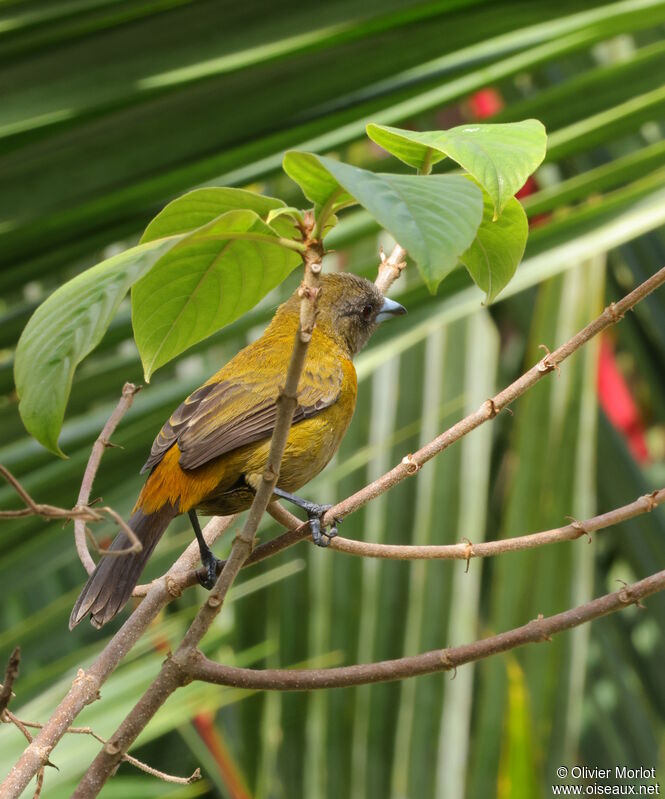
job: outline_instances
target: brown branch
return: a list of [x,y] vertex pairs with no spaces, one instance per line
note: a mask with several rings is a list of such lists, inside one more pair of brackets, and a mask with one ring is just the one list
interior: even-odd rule
[[[191,574],[194,566],[199,560],[199,551],[197,542],[193,540],[183,553],[164,576],[152,582],[146,596],[143,600],[86,671],[80,669],[70,688],[36,738],[31,742],[0,786],[0,796],[13,799],[20,796],[32,778],[47,764],[50,753],[71,726],[73,721],[85,707],[98,699],[101,687],[163,608],[181,594],[184,579]],[[235,521],[234,517],[214,517],[203,530],[207,544],[212,545]]]
[[665,571],[661,571],[644,579],[569,610],[549,617],[540,616],[520,627],[465,645],[427,652],[419,655],[392,660],[334,668],[301,670],[275,669],[258,670],[229,667],[213,662],[198,650],[189,667],[191,678],[216,684],[255,690],[304,690],[361,685],[395,680],[443,671],[454,670],[461,665],[482,659],[531,643],[549,641],[551,636],[622,609],[629,605],[639,604],[643,599],[665,589]]
[[136,534],[116,511],[106,505],[99,510],[104,512],[111,517],[126,535],[130,539],[131,545],[123,549],[114,550],[104,549],[98,550],[101,557],[114,557],[123,556],[130,553],[136,553],[142,551],[142,545]]
[[6,668],[4,680],[0,688],[0,720],[12,697],[12,690],[13,684],[17,677],[19,672],[20,658],[20,647],[16,647],[11,654]]
[[463,543],[447,545],[393,545],[379,544],[337,537],[331,541],[331,547],[339,551],[358,556],[403,560],[422,559],[452,559],[468,561],[472,558],[495,556],[507,552],[521,551],[559,542],[575,540],[585,535],[591,540],[590,534],[607,528],[650,511],[665,501],[665,487],[640,497],[633,502],[583,521],[574,520],[568,525],[540,532],[503,539],[475,544],[468,540]]
[[[83,507],[88,505],[93,483],[103,455],[106,449],[111,446],[110,438],[123,416],[131,406],[135,395],[142,388],[128,382],[123,385],[121,398],[102,430],[94,444],[84,473],[77,501],[77,507]],[[96,567],[88,549],[85,522],[77,518],[75,522],[75,542],[77,552],[82,563],[88,574],[92,573]],[[140,541],[134,536],[139,548],[130,551],[140,551]],[[127,526],[123,524],[123,529]]]
[[159,674],[91,764],[73,795],[73,799],[96,796],[125,753],[156,712],[175,690],[191,681],[188,675],[188,665],[199,643],[220,611],[229,589],[252,550],[258,525],[272,497],[279,475],[279,470],[297,402],[297,390],[315,322],[323,248],[320,241],[312,241],[307,237],[314,226],[313,215],[306,218],[306,239],[307,249],[303,256],[305,267],[304,279],[299,292],[301,298],[299,326],[295,338],[284,385],[277,400],[278,410],[267,461],[241,533],[236,537],[229,556],[214,587],[193,621],[175,652],[165,661]]
[[380,252],[380,263],[378,269],[378,273],[375,284],[383,294],[386,294],[392,283],[400,277],[401,273],[406,266],[406,251],[397,243],[390,254],[387,258],[382,249]]

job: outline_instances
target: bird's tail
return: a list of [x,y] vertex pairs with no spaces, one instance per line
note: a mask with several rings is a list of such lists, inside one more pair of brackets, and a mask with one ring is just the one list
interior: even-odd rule
[[[178,512],[172,504],[168,503],[154,513],[146,514],[139,508],[134,512],[128,523],[142,544],[141,552],[114,556],[109,555],[102,558],[88,580],[77,600],[70,615],[69,626],[72,630],[86,615],[90,614],[92,626],[100,628],[111,619],[124,607],[137,583],[147,561],[166,528]],[[120,533],[111,544],[110,550],[114,551],[131,548],[131,541],[125,533]]]

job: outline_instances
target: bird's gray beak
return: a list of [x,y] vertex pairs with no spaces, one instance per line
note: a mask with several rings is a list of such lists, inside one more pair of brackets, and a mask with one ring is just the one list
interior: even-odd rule
[[379,312],[376,317],[375,321],[379,323],[394,316],[407,314],[406,309],[400,304],[388,298],[384,298],[384,301]]

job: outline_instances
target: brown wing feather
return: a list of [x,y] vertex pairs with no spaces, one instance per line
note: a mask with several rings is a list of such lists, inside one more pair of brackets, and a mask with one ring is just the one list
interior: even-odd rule
[[[241,383],[222,380],[201,386],[178,407],[163,427],[153,443],[150,455],[142,471],[152,468],[161,460],[165,452],[177,442],[181,452],[179,463],[183,469],[194,469],[224,454],[248,444],[269,438],[272,434],[277,414],[277,390],[270,388],[272,396],[266,396],[266,386],[246,381]],[[336,364],[332,369],[324,370],[319,367],[315,374],[306,369],[303,376],[293,420],[293,425],[315,415],[336,402],[340,394],[343,375],[341,366]]]

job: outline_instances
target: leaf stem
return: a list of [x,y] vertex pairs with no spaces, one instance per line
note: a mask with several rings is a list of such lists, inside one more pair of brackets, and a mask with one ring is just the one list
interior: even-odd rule
[[329,217],[331,216],[335,202],[339,196],[343,193],[344,190],[341,186],[334,190],[326,202],[321,208],[317,216],[312,234],[312,239],[316,240],[320,240],[322,236],[322,232]]
[[433,148],[427,148],[422,167],[417,170],[418,175],[430,175],[432,168],[432,164]]

